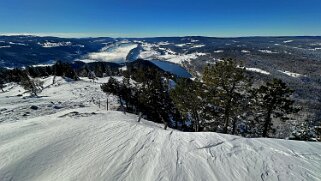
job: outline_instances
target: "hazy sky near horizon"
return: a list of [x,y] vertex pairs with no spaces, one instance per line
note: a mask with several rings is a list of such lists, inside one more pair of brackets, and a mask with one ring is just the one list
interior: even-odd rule
[[268,36],[291,35],[321,35],[321,0],[193,0],[104,0],[0,0],[0,34],[29,34],[71,37],[104,36],[119,37],[140,37],[163,36],[179,36],[194,35],[223,37],[240,36]]

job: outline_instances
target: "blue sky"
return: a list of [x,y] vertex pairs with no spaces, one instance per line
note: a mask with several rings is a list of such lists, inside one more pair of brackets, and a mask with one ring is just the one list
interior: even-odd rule
[[163,36],[175,36],[196,35],[222,37],[241,36],[268,36],[291,35],[321,35],[321,0],[194,0],[116,0],[1,0],[0,3],[0,34],[27,34],[50,35],[69,37],[106,36],[119,37],[140,37]]

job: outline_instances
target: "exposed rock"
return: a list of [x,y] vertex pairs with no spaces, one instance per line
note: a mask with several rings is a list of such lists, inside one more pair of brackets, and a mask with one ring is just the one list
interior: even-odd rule
[[33,104],[30,108],[30,109],[37,110],[39,109],[39,107],[34,105]]
[[62,109],[64,107],[60,105],[56,105],[52,108],[57,109]]

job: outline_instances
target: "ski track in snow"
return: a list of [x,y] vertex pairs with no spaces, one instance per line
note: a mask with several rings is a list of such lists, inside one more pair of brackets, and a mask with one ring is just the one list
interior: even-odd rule
[[[8,92],[0,94],[0,109],[5,108],[18,115],[23,107],[30,107],[31,104],[44,105],[50,101],[61,102],[63,108],[53,111],[51,107],[43,107],[39,106],[41,110],[28,110],[41,113],[26,117],[18,116],[0,123],[0,181],[19,180],[134,180],[140,181],[145,180],[228,180],[321,180],[321,143],[315,143],[270,139],[250,139],[215,133],[208,133],[204,132],[196,133],[181,132],[171,129],[163,130],[162,125],[143,120],[137,124],[137,116],[116,111],[108,111],[103,106],[99,108],[97,104],[91,102],[92,96],[96,100],[107,97],[99,90],[100,83],[107,82],[108,78],[101,79],[95,84],[86,79],[76,82],[66,82],[60,77],[55,85],[49,86],[52,78],[48,78],[45,83],[48,87],[40,95],[49,97],[23,99],[15,96],[20,88],[15,86]],[[116,98],[111,96],[111,107],[115,110],[118,105]],[[1,120],[10,116],[1,112],[0,116]],[[73,106],[82,103],[85,107]]]

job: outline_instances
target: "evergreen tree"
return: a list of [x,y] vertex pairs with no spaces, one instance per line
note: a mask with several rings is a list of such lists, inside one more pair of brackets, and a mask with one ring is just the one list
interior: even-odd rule
[[321,140],[321,124],[318,125],[320,126],[316,126],[314,127],[316,136],[316,140],[320,142]]
[[101,87],[102,91],[108,94],[112,94],[119,95],[119,87],[120,87],[119,83],[114,77],[110,77],[107,83],[101,85]]
[[257,111],[257,115],[256,119],[261,123],[263,123],[262,128],[262,137],[268,137],[273,125],[272,118],[279,118],[282,120],[289,120],[288,115],[292,113],[296,113],[300,110],[294,107],[294,100],[291,99],[291,96],[294,91],[287,87],[287,85],[281,80],[277,79],[273,79],[272,81],[266,83],[266,85],[262,85],[257,89],[255,89],[256,102],[255,103]]
[[57,61],[53,66],[53,70],[56,70],[54,71],[56,76],[59,76],[66,77],[70,78],[74,80],[79,80],[79,78],[76,72],[72,67],[70,64],[61,62],[62,61]]
[[223,133],[228,133],[228,128],[230,125],[231,120],[232,122],[232,134],[236,133],[237,119],[243,112],[242,112],[247,105],[245,105],[249,102],[246,101],[248,90],[251,84],[249,79],[244,75],[245,69],[240,67],[231,59],[224,59],[223,61],[219,61],[214,65],[206,67],[203,76],[203,80],[207,87],[209,95],[208,101],[214,106],[216,106],[218,116],[215,116],[219,121],[223,123]]
[[[119,82],[113,77],[110,77],[107,83],[102,84],[101,87],[102,91],[106,93],[107,95],[107,104],[108,104],[109,100],[108,102],[108,96],[111,94],[115,94],[113,95],[119,96],[119,92],[120,86]],[[108,109],[108,105],[107,105],[107,109]]]
[[124,101],[125,102],[127,111],[131,111],[130,105],[132,104],[132,98],[133,100],[132,94],[133,94],[132,92],[133,88],[130,83],[130,78],[127,78],[125,76],[119,86],[119,94],[121,101],[121,105],[123,102]]
[[166,129],[171,119],[171,115],[173,115],[172,111],[174,110],[172,101],[170,98],[167,85],[163,83],[161,75],[157,72],[154,79],[151,79],[143,82],[140,88],[139,95],[139,101],[140,109],[143,110],[144,114],[155,121],[164,123],[164,128]]
[[1,77],[0,79],[0,88],[3,93],[4,91],[3,87],[4,89],[5,87],[5,83],[3,79]]
[[30,77],[27,73],[24,73],[26,74],[21,77],[21,81],[20,84],[25,90],[30,91],[31,96],[38,96],[38,92],[39,93],[42,91],[43,87],[43,82],[39,79],[34,79]]
[[200,115],[203,108],[203,103],[202,98],[200,95],[201,90],[200,89],[201,84],[199,82],[195,82],[191,80],[185,79],[179,79],[174,89],[171,90],[170,93],[172,99],[175,105],[180,112],[183,117],[184,120],[191,120],[193,127],[194,131],[198,132],[200,129],[202,121],[202,119]]
[[97,78],[95,72],[94,71],[90,71],[88,74],[88,78],[93,80],[93,83],[96,78]]
[[317,137],[316,135],[315,128],[312,121],[311,121],[308,116],[308,119],[301,123],[295,126],[295,130],[292,133],[293,139],[297,140],[301,140],[308,141],[312,140],[312,139]]

